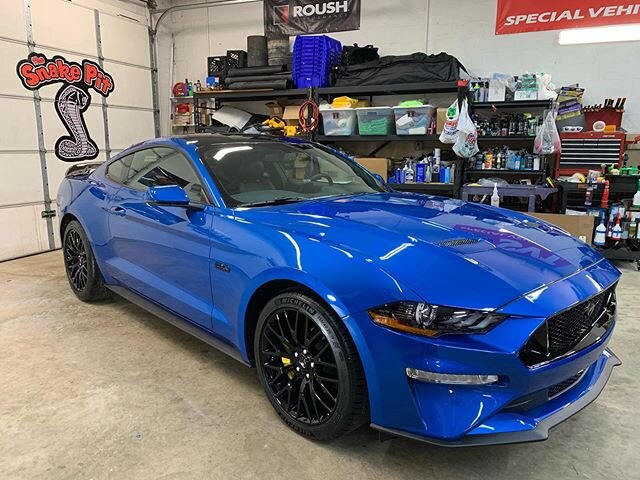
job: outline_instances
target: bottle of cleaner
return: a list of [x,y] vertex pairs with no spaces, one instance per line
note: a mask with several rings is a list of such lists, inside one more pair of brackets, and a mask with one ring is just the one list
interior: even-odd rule
[[415,178],[415,174],[414,170],[412,166],[412,161],[408,160],[406,165],[405,168],[407,169],[405,173],[405,183],[414,183]]
[[500,203],[500,199],[497,188],[497,184],[495,182],[493,192],[491,198],[491,206],[498,207],[499,207]]
[[620,214],[618,214],[616,218],[615,224],[612,230],[612,234],[611,236],[612,240],[617,241],[621,240],[622,232],[622,230],[620,224]]
[[607,228],[604,223],[604,211],[600,216],[600,223],[596,228],[595,235],[593,241],[594,245],[599,246],[604,246],[606,242],[606,236]]
[[416,163],[415,170],[415,179],[416,183],[424,183],[425,181],[426,164],[424,158],[421,159],[421,160]]
[[640,178],[638,181],[637,187],[637,191],[634,195],[633,200],[633,207],[637,207],[640,208]]

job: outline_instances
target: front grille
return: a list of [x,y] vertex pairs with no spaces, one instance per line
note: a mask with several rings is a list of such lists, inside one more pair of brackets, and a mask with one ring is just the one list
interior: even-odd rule
[[548,398],[551,399],[557,396],[567,390],[575,384],[581,378],[584,371],[581,371],[576,374],[559,383],[552,386],[548,389],[547,394]]
[[[537,329],[525,344],[520,351],[520,357],[526,365],[531,366],[547,362],[571,352],[574,348],[580,344],[594,327],[599,326],[606,330],[615,310],[615,285],[608,289],[568,309],[550,317]],[[589,344],[598,340],[602,335],[594,337]],[[581,345],[581,349],[589,345]]]

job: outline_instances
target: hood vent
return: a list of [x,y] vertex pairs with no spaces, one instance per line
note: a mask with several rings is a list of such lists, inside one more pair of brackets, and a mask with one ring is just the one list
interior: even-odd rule
[[437,245],[445,247],[457,247],[465,245],[475,244],[480,242],[481,240],[477,239],[465,238],[456,238],[458,239],[453,239],[440,242]]

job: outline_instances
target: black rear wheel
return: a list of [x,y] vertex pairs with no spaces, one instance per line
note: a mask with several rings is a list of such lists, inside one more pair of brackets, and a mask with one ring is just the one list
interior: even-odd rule
[[84,301],[90,302],[105,299],[108,295],[108,291],[105,287],[88,239],[84,230],[78,221],[72,220],[66,225],[63,236],[63,250],[66,274],[70,285],[72,289],[78,298]]
[[301,434],[319,440],[332,440],[362,425],[368,418],[368,404],[363,370],[355,348],[341,320],[313,299],[305,295],[293,292],[278,295],[265,306],[258,322],[255,343],[255,355],[259,376],[268,397],[277,412],[290,427]]

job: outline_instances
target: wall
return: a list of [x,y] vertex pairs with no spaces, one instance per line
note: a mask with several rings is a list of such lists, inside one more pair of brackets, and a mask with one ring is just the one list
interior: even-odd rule
[[[16,63],[29,55],[24,5],[28,6],[35,51],[50,57],[59,53],[71,61],[79,62],[83,59],[98,61],[97,23],[100,25],[102,53],[104,57],[104,68],[114,79],[116,87],[107,100],[103,111],[102,98],[96,93],[90,93],[93,102],[83,115],[89,134],[99,148],[98,160],[102,160],[133,143],[154,136],[148,32],[148,11],[143,5],[119,0],[3,0],[0,18],[0,57],[3,61],[0,67],[0,110],[4,113],[0,118],[0,167],[6,174],[0,177],[0,260],[60,247],[57,218],[43,219],[41,212],[56,209],[55,200],[59,184],[70,164],[57,158],[54,152],[56,140],[67,133],[54,108],[54,98],[60,87],[59,83],[43,86],[36,95],[22,86],[16,74]],[[105,117],[109,129],[105,131]],[[36,117],[39,110],[42,118]]]
[[[401,2],[391,2],[387,0],[362,0],[361,31],[336,33],[331,35],[346,43],[373,44],[380,47],[381,54],[400,54],[426,50],[431,53],[444,51],[457,56],[475,75],[489,75],[495,71],[517,74],[528,71],[550,72],[557,86],[578,82],[586,89],[585,98],[586,103],[601,103],[605,97],[627,96],[627,111],[624,118],[624,127],[631,132],[640,132],[640,97],[634,87],[640,83],[640,59],[636,53],[640,42],[576,46],[560,46],[557,42],[558,31],[498,36],[494,35],[496,0],[461,0],[453,3],[433,0],[408,0]],[[262,3],[258,3],[184,11],[173,14],[170,26],[175,38],[175,81],[188,77],[203,79],[206,74],[206,56],[226,53],[227,49],[245,48],[247,35],[262,33]],[[160,89],[165,96],[162,127],[167,132],[168,76]],[[168,57],[164,51],[159,67],[168,71]],[[165,1],[164,5],[175,5],[186,2]]]
[[456,2],[454,8],[450,2],[431,1],[428,41],[428,49],[432,52],[445,51],[458,57],[474,75],[489,75],[495,71],[515,74],[528,71],[551,73],[556,87],[578,82],[585,90],[585,104],[603,103],[605,98],[627,97],[626,110],[622,124],[629,132],[640,133],[640,92],[637,88],[640,83],[640,58],[638,54],[640,42],[562,46],[558,44],[558,31],[552,31],[510,35],[494,35],[496,8],[496,0],[465,0]]
[[[168,133],[170,124],[168,113],[170,82],[168,73],[170,68],[171,33],[173,33],[175,58],[173,81],[178,82],[186,78],[203,80],[206,76],[206,56],[224,55],[228,49],[246,49],[246,36],[263,33],[263,6],[261,2],[180,11],[173,13],[160,31],[159,38],[160,45],[159,52],[161,121],[162,133]],[[347,44],[361,44],[374,43],[384,54],[399,54],[424,50],[426,39],[427,2],[423,0],[404,0],[400,9],[398,3],[385,0],[362,0],[362,10],[361,31],[331,33],[332,36]],[[199,3],[194,0],[180,1],[164,1],[159,4],[160,8],[188,3]]]

